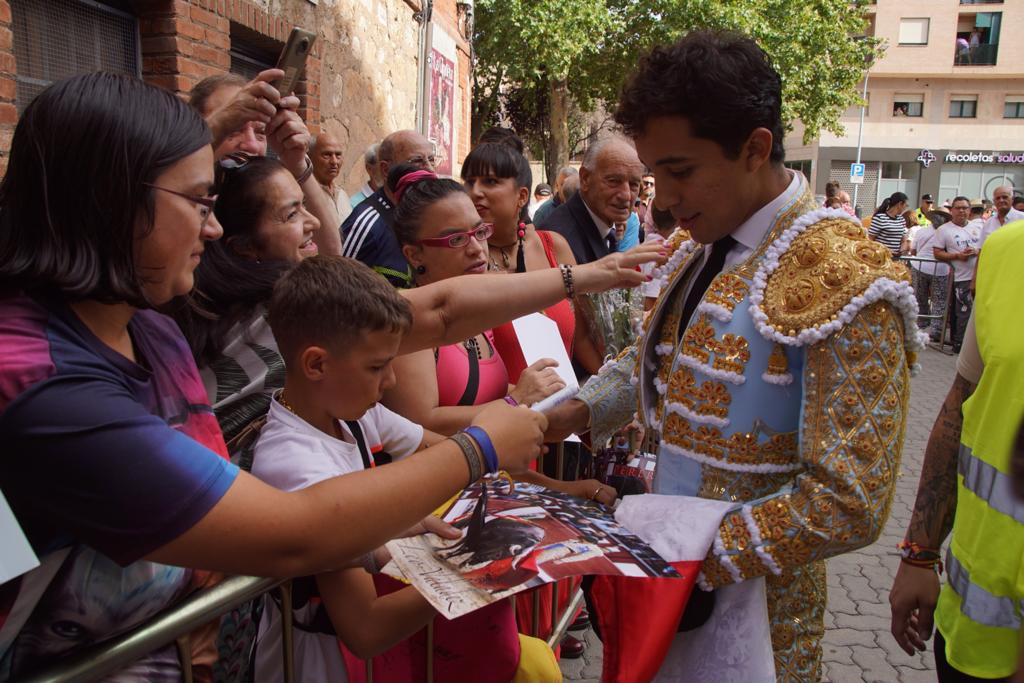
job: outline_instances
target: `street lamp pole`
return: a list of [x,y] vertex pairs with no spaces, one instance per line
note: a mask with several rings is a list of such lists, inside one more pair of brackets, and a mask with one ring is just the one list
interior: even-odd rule
[[[860,165],[861,161],[864,124],[867,101],[869,73],[866,69],[865,73],[863,93],[863,103],[861,106],[856,158],[856,163]],[[854,186],[853,206],[857,207],[860,183]]]

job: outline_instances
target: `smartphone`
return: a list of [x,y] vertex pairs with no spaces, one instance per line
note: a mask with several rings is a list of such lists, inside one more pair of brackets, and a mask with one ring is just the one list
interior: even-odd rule
[[271,83],[284,97],[291,94],[295,89],[304,71],[307,58],[316,39],[316,34],[298,27],[293,27],[277,63],[276,68],[283,70],[285,75]]

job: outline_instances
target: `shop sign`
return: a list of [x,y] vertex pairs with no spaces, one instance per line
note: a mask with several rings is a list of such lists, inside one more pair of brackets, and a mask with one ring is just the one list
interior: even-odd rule
[[964,152],[950,151],[944,158],[945,163],[979,163],[1002,164],[1024,164],[1024,153],[1002,152]]

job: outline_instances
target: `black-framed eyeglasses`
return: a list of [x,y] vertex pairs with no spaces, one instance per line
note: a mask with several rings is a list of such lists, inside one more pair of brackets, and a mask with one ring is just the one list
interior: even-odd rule
[[149,183],[143,183],[145,186],[184,198],[194,203],[200,207],[201,227],[205,227],[209,219],[215,208],[217,197],[203,197],[182,192]]

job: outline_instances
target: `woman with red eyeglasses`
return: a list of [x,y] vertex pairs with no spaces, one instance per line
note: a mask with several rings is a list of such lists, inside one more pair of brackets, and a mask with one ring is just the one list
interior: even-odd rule
[[[400,356],[392,362],[397,381],[395,387],[385,393],[383,403],[392,410],[433,431],[443,434],[451,434],[466,427],[485,405],[492,402],[531,405],[563,388],[564,384],[553,368],[554,360],[543,359],[524,369],[515,384],[510,384],[510,373],[488,330],[460,343]],[[388,182],[399,201],[393,219],[393,226],[419,287],[466,274],[487,273],[489,258],[488,238],[493,234],[493,226],[482,221],[466,188],[453,180],[441,178],[403,163],[389,174]],[[615,500],[615,490],[594,480],[558,481],[535,472],[524,474],[523,478],[559,491],[609,504]],[[574,266],[577,271],[591,266]]]

